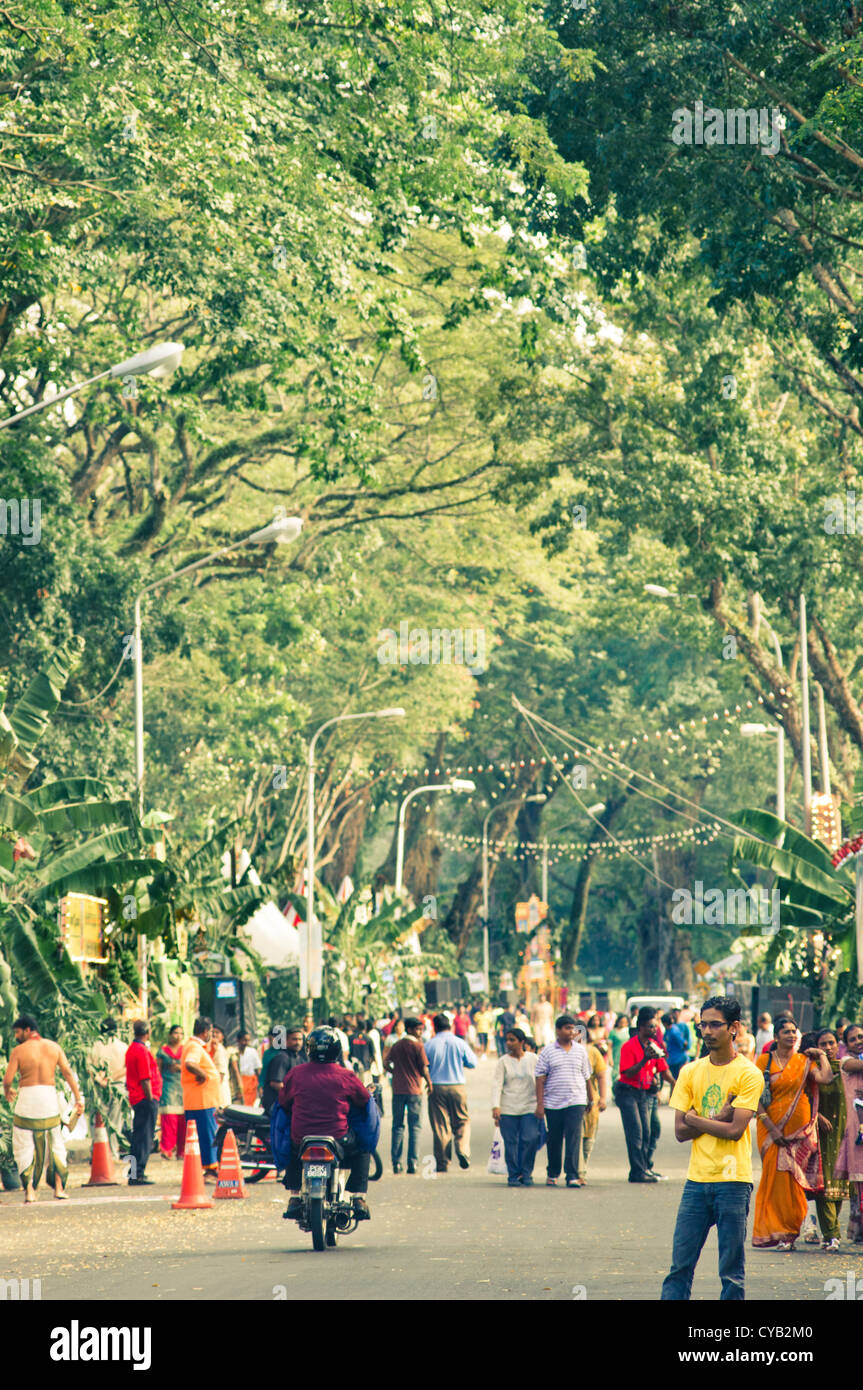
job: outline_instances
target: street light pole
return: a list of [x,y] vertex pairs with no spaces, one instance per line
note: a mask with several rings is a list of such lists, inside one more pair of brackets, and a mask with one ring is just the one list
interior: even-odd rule
[[802,757],[801,761],[803,780],[804,814],[804,831],[807,836],[811,835],[811,807],[812,795],[810,729],[808,649],[807,632],[806,603],[805,594],[801,591],[799,599],[800,679],[801,683],[802,729]]
[[[314,923],[315,829],[315,746],[321,733],[338,723],[373,718],[404,717],[406,712],[403,708],[388,708],[378,711],[351,713],[337,716],[327,721],[318,728],[310,741],[309,753],[307,812],[307,906],[306,921],[300,928],[300,994],[306,993],[310,1012],[312,1003],[311,982],[311,970]],[[315,941],[316,946],[322,944]]]
[[31,415],[59,403],[89,386],[105,379],[140,375],[165,376],[178,365],[185,347],[179,343],[165,343],[144,351],[109,369],[63,390],[53,397],[41,401],[0,421],[0,429],[6,428]]
[[404,850],[406,823],[406,809],[409,802],[415,797],[426,792],[472,792],[477,789],[473,780],[453,778],[449,783],[439,784],[429,784],[413,789],[403,800],[399,809],[398,822],[396,875],[395,889],[397,896],[401,892],[403,884]]
[[[136,801],[138,818],[142,821],[144,813],[144,727],[141,599],[147,594],[166,583],[199,569],[226,554],[249,543],[283,542],[296,539],[300,533],[303,523],[301,518],[294,517],[276,521],[242,539],[212,553],[167,575],[161,576],[144,587],[136,596],[134,606],[133,652],[135,708],[135,757]],[[139,969],[141,981],[140,992],[141,1003],[146,1015],[148,1004],[148,975],[145,938],[139,933],[138,938]]]

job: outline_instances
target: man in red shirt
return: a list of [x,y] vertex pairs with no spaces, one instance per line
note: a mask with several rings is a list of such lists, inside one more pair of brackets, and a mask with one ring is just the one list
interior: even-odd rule
[[421,1039],[422,1023],[418,1017],[408,1017],[405,1021],[405,1035],[390,1048],[383,1066],[392,1075],[393,1109],[391,1145],[393,1173],[402,1173],[402,1157],[405,1115],[407,1110],[408,1134],[407,1174],[416,1174],[419,1155],[419,1137],[422,1121],[422,1094],[424,1081],[429,1095],[433,1092],[428,1061]]
[[366,1110],[371,1095],[353,1071],[340,1064],[342,1053],[341,1042],[334,1028],[323,1026],[313,1030],[306,1042],[309,1062],[291,1071],[283,1081],[278,1102],[291,1118],[291,1157],[284,1182],[292,1194],[285,1215],[289,1220],[300,1216],[302,1207],[300,1195],[302,1171],[299,1157],[303,1138],[313,1135],[329,1136],[338,1141],[343,1155],[343,1161],[351,1170],[345,1189],[353,1194],[354,1214],[358,1220],[369,1219],[370,1214],[364,1194],[367,1190],[370,1154],[360,1150],[359,1143],[348,1122],[350,1107]]
[[660,1176],[651,1169],[650,1098],[654,1083],[654,1076],[668,1071],[668,1064],[657,1038],[656,1011],[647,1005],[639,1009],[635,1034],[621,1048],[618,1081],[615,1088],[615,1098],[621,1113],[630,1164],[629,1181],[635,1183],[654,1183],[660,1181]]
[[158,1104],[162,1090],[162,1079],[157,1063],[147,1043],[150,1033],[150,1026],[144,1019],[134,1022],[134,1039],[126,1052],[126,1082],[129,1099],[134,1115],[131,1146],[132,1161],[128,1185],[151,1185],[154,1180],[145,1176],[146,1165],[153,1148]]

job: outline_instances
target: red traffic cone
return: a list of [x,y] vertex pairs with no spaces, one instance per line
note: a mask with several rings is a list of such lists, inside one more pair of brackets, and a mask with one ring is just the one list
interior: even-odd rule
[[235,1133],[228,1128],[222,1150],[217,1182],[214,1194],[214,1198],[246,1198],[246,1193],[243,1184],[239,1153]]
[[206,1195],[196,1122],[190,1119],[187,1126],[180,1199],[172,1203],[172,1209],[194,1209],[209,1208],[213,1206],[213,1201]]
[[109,1185],[118,1185],[114,1175],[113,1162],[107,1132],[101,1116],[98,1112],[95,1116],[91,1162],[91,1173],[89,1181],[81,1186],[87,1187]]

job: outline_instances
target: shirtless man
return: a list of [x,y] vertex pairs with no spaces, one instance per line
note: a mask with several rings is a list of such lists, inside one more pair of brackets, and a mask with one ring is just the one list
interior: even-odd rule
[[12,1103],[14,1075],[19,1074],[19,1088],[13,1115],[13,1152],[17,1168],[25,1186],[25,1204],[35,1203],[47,1155],[47,1181],[53,1178],[56,1199],[66,1199],[65,1188],[68,1175],[65,1147],[61,1137],[61,1122],[56,1084],[57,1067],[72,1090],[76,1102],[75,1119],[83,1113],[84,1105],[75,1076],[61,1047],[57,1043],[40,1037],[35,1019],[23,1014],[14,1022],[13,1031],[17,1045],[12,1051],[4,1077],[3,1088],[7,1102]]

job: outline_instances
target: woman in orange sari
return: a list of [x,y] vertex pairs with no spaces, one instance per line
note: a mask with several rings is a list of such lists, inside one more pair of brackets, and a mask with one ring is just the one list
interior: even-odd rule
[[765,1089],[758,1110],[757,1138],[762,1160],[762,1172],[756,1196],[753,1235],[753,1247],[792,1250],[807,1215],[807,1194],[792,1172],[780,1170],[778,1162],[781,1149],[788,1149],[812,1120],[812,1108],[807,1090],[807,1082],[827,1085],[834,1078],[824,1053],[817,1047],[801,1053],[795,1051],[798,1034],[796,1022],[787,1018],[777,1027],[774,1050],[756,1058],[756,1064],[765,1075]]

